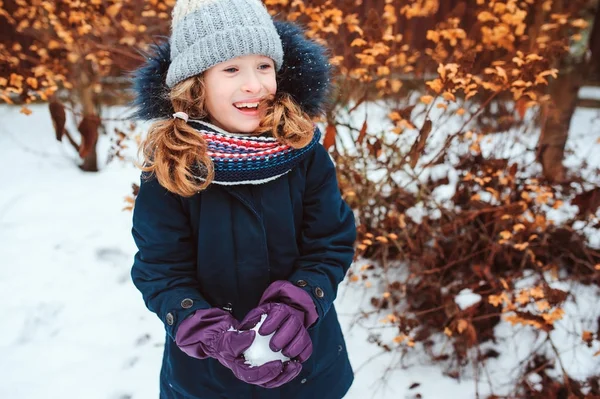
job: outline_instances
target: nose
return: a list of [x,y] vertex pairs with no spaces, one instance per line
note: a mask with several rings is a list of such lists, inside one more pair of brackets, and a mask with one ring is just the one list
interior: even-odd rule
[[248,72],[244,78],[244,82],[241,88],[243,92],[252,93],[257,93],[261,91],[262,85],[260,78],[257,76],[256,72],[252,70]]

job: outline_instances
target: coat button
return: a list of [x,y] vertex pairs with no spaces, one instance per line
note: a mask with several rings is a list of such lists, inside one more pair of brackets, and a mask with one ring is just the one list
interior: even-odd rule
[[324,292],[320,287],[316,287],[318,288],[315,288],[315,295],[319,298],[323,298],[324,296]]
[[183,300],[182,299],[181,306],[182,308],[187,309],[191,308],[193,305],[193,300],[187,298]]
[[306,383],[307,379],[305,378],[304,377],[301,381],[301,385],[302,384]]
[[296,285],[300,287],[304,287],[307,286],[307,282],[304,280],[298,280],[296,283]]
[[173,325],[174,321],[174,316],[170,312],[166,314],[166,323],[169,325]]

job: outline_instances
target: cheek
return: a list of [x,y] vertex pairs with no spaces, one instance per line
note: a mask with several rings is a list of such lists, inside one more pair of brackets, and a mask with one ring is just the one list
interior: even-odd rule
[[277,90],[277,85],[278,84],[274,83],[273,84],[269,89],[269,93],[271,94],[275,94]]
[[270,94],[275,94],[277,90],[277,82],[275,76],[275,75],[268,77],[264,83],[264,85],[267,90]]
[[206,101],[206,105],[208,110],[210,114],[215,115],[213,114],[221,112],[224,110],[224,106],[227,105],[227,99],[222,91],[223,90],[211,90],[209,94],[207,91]]

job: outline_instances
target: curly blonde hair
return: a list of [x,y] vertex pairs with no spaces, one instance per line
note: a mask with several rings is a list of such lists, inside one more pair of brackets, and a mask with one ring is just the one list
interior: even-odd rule
[[[146,137],[140,146],[139,150],[144,162],[137,165],[141,170],[149,173],[148,178],[155,175],[159,183],[169,191],[185,197],[189,197],[207,188],[214,179],[214,167],[211,159],[207,153],[207,143],[201,134],[181,119],[175,118],[156,122],[152,124]],[[309,144],[313,136],[313,124],[310,118],[293,99],[288,93],[279,93],[266,97],[259,105],[259,111],[262,116],[258,129],[251,134],[258,135],[268,133],[283,143],[295,148],[301,148]],[[180,82],[170,91],[170,98],[175,112],[181,111],[187,113],[191,119],[205,119],[209,117],[205,103],[206,90],[202,74]],[[198,177],[198,170],[202,170],[202,175]]]

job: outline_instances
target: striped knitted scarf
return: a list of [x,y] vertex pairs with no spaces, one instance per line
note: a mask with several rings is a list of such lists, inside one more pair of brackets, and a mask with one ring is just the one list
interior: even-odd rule
[[189,124],[201,133],[208,144],[208,154],[213,161],[215,173],[213,183],[223,185],[260,184],[274,180],[290,171],[306,157],[319,141],[320,137],[320,131],[316,129],[312,140],[308,145],[300,149],[296,149],[281,143],[276,139],[270,136],[252,136],[227,132],[203,121],[189,120]]

